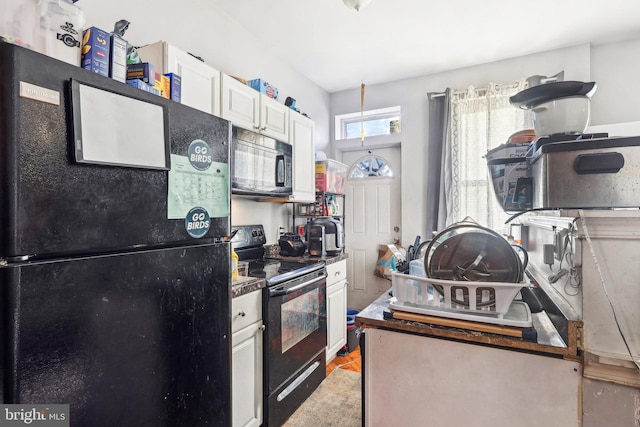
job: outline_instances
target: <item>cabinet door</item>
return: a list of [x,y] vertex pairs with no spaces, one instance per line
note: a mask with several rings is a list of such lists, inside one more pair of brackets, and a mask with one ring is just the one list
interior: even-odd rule
[[332,360],[340,349],[345,345],[347,340],[346,323],[346,279],[327,287],[327,361]]
[[313,121],[306,117],[296,112],[290,112],[289,127],[289,140],[293,147],[293,193],[290,197],[290,201],[310,203],[315,201],[315,177],[314,136],[315,126]]
[[221,75],[220,71],[201,61],[189,54],[168,44],[166,46],[166,57],[164,73],[172,72],[181,76],[181,103],[220,117],[220,81]]
[[243,426],[261,426],[263,417],[263,397],[262,382],[263,371],[262,358],[263,338],[262,334],[263,328],[262,321],[258,321],[237,332],[232,335],[232,418],[234,427]]
[[243,128],[254,131],[259,131],[259,107],[260,93],[245,84],[240,82],[228,75],[222,73],[222,100],[221,113],[222,117]]
[[263,134],[284,142],[288,141],[289,129],[289,116],[290,108],[260,93],[260,132]]

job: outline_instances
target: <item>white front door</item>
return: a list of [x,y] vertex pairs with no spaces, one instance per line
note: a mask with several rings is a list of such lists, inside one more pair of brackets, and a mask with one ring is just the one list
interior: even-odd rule
[[[400,147],[369,150],[342,152],[342,162],[349,166],[345,189],[345,248],[348,255],[348,275],[350,282],[347,299],[349,308],[362,309],[367,306],[384,292],[388,291],[391,286],[391,281],[373,275],[378,257],[378,246],[391,244],[400,239],[401,231],[400,156]],[[355,165],[370,158],[381,159],[392,171],[393,177],[372,176],[352,179],[349,174]]]

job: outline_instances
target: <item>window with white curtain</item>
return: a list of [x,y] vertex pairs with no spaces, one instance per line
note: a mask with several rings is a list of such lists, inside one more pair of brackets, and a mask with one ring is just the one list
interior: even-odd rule
[[451,145],[453,200],[453,218],[447,218],[447,224],[460,221],[469,215],[479,224],[503,233],[506,221],[510,216],[504,212],[498,203],[494,193],[486,162],[483,156],[490,150],[506,142],[510,135],[520,130],[533,128],[530,113],[512,106],[509,102],[509,97],[525,88],[526,81],[523,79],[513,84],[505,85],[490,84],[487,88],[479,89],[471,86],[467,90],[454,92],[451,101]]

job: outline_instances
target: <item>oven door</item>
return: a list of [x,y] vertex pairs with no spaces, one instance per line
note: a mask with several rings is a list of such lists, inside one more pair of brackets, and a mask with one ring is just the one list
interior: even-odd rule
[[327,342],[326,319],[326,273],[323,269],[283,283],[265,288],[267,323],[265,346],[265,366],[267,394],[271,393],[326,347]]

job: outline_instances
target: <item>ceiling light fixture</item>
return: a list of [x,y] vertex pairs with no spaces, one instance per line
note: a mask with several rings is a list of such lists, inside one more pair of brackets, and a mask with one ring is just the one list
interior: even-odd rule
[[360,10],[370,4],[371,0],[343,0],[344,4],[348,7],[354,9],[359,12]]

